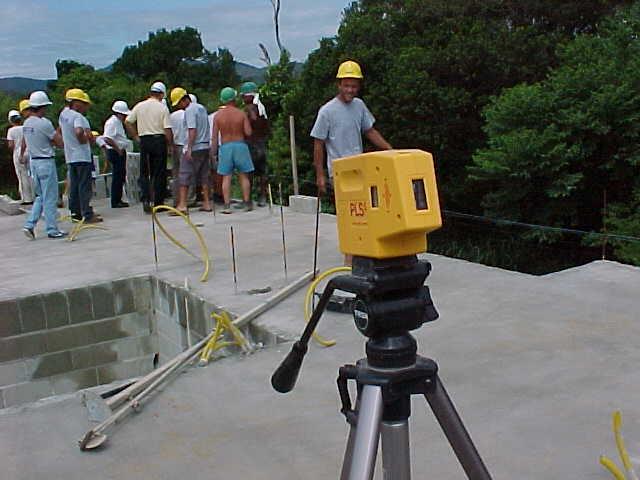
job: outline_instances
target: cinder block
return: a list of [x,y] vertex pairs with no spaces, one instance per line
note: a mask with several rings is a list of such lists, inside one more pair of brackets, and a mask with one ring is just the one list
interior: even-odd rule
[[308,196],[302,195],[289,195],[289,207],[291,211],[302,213],[308,213],[315,214],[317,210],[317,197]]
[[133,337],[120,340],[116,342],[114,346],[118,353],[118,359],[122,360],[144,356],[158,352],[158,341],[157,336],[145,336],[141,337]]
[[158,341],[159,351],[161,354],[161,356],[166,356],[171,359],[183,351],[181,344],[176,342],[171,338],[167,337],[160,333],[157,335]]
[[112,285],[116,315],[120,315],[135,312],[136,308],[135,307],[134,292],[133,283],[128,279],[120,280],[114,281]]
[[114,297],[111,283],[94,285],[89,288],[93,309],[93,316],[95,320],[99,320],[109,318],[115,316]]
[[79,288],[75,289],[71,289],[66,291],[68,301],[70,317],[70,323],[75,324],[94,320],[93,319],[93,315],[91,297],[88,288]]
[[67,351],[44,355],[39,357],[37,365],[31,376],[32,379],[37,379],[51,376],[57,374],[67,372],[73,369],[71,358],[71,353]]
[[0,301],[0,337],[12,336],[21,333],[21,328],[17,301],[14,300]]
[[42,299],[42,295],[35,295],[33,296],[25,297],[18,300],[18,308],[20,313],[22,332],[25,333],[46,329],[46,320],[43,300]]
[[52,352],[63,351],[85,346],[94,343],[93,336],[93,325],[89,324],[82,324],[56,330],[49,331],[46,335],[47,352]]
[[26,376],[25,365],[24,361],[19,361],[15,362],[4,363],[0,364],[0,386],[4,386],[18,383],[23,382],[27,380]]
[[46,324],[48,329],[62,327],[68,325],[70,322],[69,313],[69,309],[65,292],[56,292],[44,295],[43,296],[43,300],[46,318]]
[[101,384],[109,383],[121,379],[125,379],[143,375],[149,372],[153,369],[153,355],[142,358],[132,359],[109,365],[97,367],[98,377],[98,383]]
[[182,329],[180,325],[172,319],[166,316],[161,314],[156,317],[158,322],[157,324],[158,328],[157,330],[158,334],[161,334],[180,346],[182,337],[181,332]]
[[152,301],[152,290],[151,281],[149,276],[145,276],[143,277],[137,277],[132,279],[134,294],[135,309],[139,312],[150,310]]
[[47,332],[40,332],[38,333],[26,334],[14,337],[17,341],[20,354],[23,358],[38,356],[47,353]]
[[88,347],[75,349],[71,351],[71,357],[73,369],[81,369],[105,364],[117,361],[118,355],[115,342],[108,342],[108,343],[92,345]]
[[0,362],[4,362],[18,359],[22,356],[20,351],[19,344],[17,337],[8,337],[6,338],[0,338]]
[[98,343],[123,338],[129,336],[129,333],[121,327],[122,319],[121,317],[118,317],[91,323],[91,335],[92,343]]
[[189,297],[188,296],[184,289],[174,289],[174,294],[175,300],[173,312],[172,316],[175,318],[176,322],[180,324],[181,326],[186,327],[186,316],[185,297]]
[[89,368],[87,369],[70,372],[60,375],[52,376],[51,382],[53,390],[56,395],[73,392],[81,389],[88,388],[98,385],[96,368]]
[[2,389],[2,395],[4,398],[5,407],[19,405],[30,402],[53,395],[53,390],[50,382],[48,379],[28,382],[7,386]]
[[151,333],[151,326],[150,321],[147,315],[136,313],[132,313],[130,314],[119,316],[119,328],[128,336],[132,336],[147,335]]

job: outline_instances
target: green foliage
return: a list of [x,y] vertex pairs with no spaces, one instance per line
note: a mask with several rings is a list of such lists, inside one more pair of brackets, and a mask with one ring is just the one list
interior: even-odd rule
[[[599,230],[603,227],[605,191],[609,206],[606,215],[606,222],[610,229],[640,236],[640,222],[637,213],[640,206],[640,184],[635,180],[640,172],[640,83],[637,78],[640,67],[640,2],[602,22],[597,35],[582,35],[558,49],[559,66],[541,83],[514,87],[493,100],[484,113],[488,145],[474,156],[474,165],[469,171],[483,193],[482,203],[487,214],[554,226],[575,227],[585,230]],[[623,258],[639,260],[637,245],[617,243],[615,251]]]

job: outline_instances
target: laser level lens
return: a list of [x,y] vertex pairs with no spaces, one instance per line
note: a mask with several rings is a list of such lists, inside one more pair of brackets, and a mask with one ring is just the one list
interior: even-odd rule
[[378,193],[377,186],[371,186],[370,190],[371,196],[371,207],[374,208],[378,208]]
[[414,197],[417,210],[428,210],[428,205],[427,203],[425,187],[423,179],[413,179],[412,182]]

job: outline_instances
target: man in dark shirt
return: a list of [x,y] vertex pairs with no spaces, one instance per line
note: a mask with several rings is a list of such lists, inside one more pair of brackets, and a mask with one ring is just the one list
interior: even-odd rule
[[258,185],[258,206],[266,206],[267,178],[267,161],[266,148],[270,127],[267,115],[266,110],[260,101],[257,91],[257,85],[253,82],[246,82],[240,86],[240,90],[245,106],[245,110],[249,119],[253,133],[247,140],[255,170],[254,171],[254,177]]

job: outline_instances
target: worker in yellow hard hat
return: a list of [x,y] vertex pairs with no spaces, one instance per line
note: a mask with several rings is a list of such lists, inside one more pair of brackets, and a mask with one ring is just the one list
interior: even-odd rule
[[[362,137],[363,133],[378,149],[387,150],[393,148],[374,127],[375,119],[363,101],[357,96],[364,78],[359,64],[350,60],[344,62],[340,65],[336,76],[338,93],[334,98],[322,106],[319,111],[310,135],[314,138],[314,164],[316,172],[316,182],[320,195],[326,192],[326,182],[324,170],[324,159],[326,154],[330,185],[332,185],[332,161],[339,158],[363,153]],[[345,256],[345,265],[351,265],[351,256]]]
[[314,138],[314,164],[316,172],[316,183],[321,194],[327,190],[324,169],[324,159],[326,154],[330,183],[332,173],[331,164],[334,159],[363,153],[362,137],[363,133],[377,148],[384,150],[391,149],[391,146],[374,127],[375,119],[363,101],[357,96],[364,78],[359,64],[350,60],[344,62],[340,65],[336,76],[338,93],[335,97],[320,108],[310,136]]
[[81,89],[71,88],[65,94],[65,99],[69,106],[60,113],[59,123],[64,143],[64,150],[69,182],[69,207],[72,217],[77,220],[84,219],[84,223],[98,223],[104,220],[95,213],[90,203],[92,196],[92,173],[94,168],[91,150],[91,146],[96,143],[90,124],[85,115],[91,104],[90,96]]

